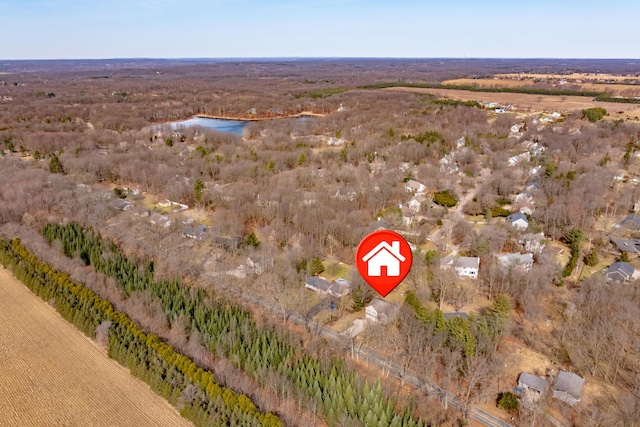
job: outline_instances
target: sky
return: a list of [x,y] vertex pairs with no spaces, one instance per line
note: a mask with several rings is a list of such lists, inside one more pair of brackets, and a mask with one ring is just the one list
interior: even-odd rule
[[605,2],[593,0],[550,0],[524,1],[487,0],[162,0],[0,0],[0,59],[195,58],[346,57],[434,58],[640,58],[640,35],[636,22],[640,14],[640,0],[612,0]]

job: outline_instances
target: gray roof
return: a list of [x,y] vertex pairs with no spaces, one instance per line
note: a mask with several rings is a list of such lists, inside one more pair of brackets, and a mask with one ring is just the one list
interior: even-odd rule
[[511,214],[507,216],[507,220],[511,221],[509,222],[514,222],[520,219],[522,219],[528,223],[528,220],[526,216],[521,212],[516,212],[518,213]]
[[616,280],[617,278],[622,279],[622,281],[629,279],[633,274],[635,270],[633,266],[626,262],[619,261],[610,265],[607,270],[606,274],[607,280]]
[[398,311],[399,307],[397,304],[391,303],[384,300],[377,298],[371,300],[369,306],[374,307],[378,315],[383,314],[389,318],[396,315]]
[[548,382],[544,379],[534,375],[524,372],[522,372],[519,377],[518,382],[519,386],[525,386],[528,388],[533,389],[541,393],[545,393],[544,392],[548,386]]
[[568,394],[578,400],[581,399],[580,398],[584,383],[584,378],[570,372],[560,371],[557,376],[554,386],[554,391],[564,392]]
[[453,312],[449,313],[443,313],[445,320],[449,320],[449,319],[454,317],[458,317],[466,319],[469,319],[469,315],[467,313],[463,312]]
[[324,291],[324,292],[328,292],[329,290],[333,284],[330,282],[320,277],[316,276],[311,276],[306,280],[306,284],[317,289]]
[[132,202],[118,198],[115,198],[110,204],[113,208],[121,210],[127,210],[133,207],[134,205]]
[[454,268],[478,268],[479,266],[480,258],[478,257],[459,257],[454,260]]
[[636,253],[640,252],[640,239],[627,239],[611,238],[611,242],[615,244],[620,251],[625,252],[629,252]]
[[621,222],[621,226],[622,226],[626,228],[640,228],[640,219],[637,215],[633,214],[628,216]]

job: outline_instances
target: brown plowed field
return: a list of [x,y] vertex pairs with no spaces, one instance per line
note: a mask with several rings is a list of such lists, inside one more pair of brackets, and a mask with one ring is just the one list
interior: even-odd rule
[[180,417],[179,413],[144,383],[131,375],[126,369],[107,357],[106,353],[65,320],[52,308],[33,294],[8,272],[0,267],[0,426],[15,426],[192,426],[190,422]]
[[513,105],[518,113],[531,114],[539,114],[543,112],[568,112],[596,107],[605,108],[609,114],[607,118],[611,120],[622,119],[634,122],[640,122],[640,104],[630,104],[595,101],[591,98],[579,96],[539,95],[512,93],[501,93],[475,92],[466,90],[399,87],[382,89],[388,91],[399,91],[431,94],[446,98],[465,101],[474,101],[493,102],[501,106]]

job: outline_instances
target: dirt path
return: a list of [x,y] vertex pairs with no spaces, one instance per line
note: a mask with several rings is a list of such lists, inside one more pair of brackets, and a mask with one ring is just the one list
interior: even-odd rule
[[33,294],[7,271],[0,267],[0,412],[3,426],[181,426],[191,426],[169,403],[152,391],[146,384],[132,376],[126,369],[107,357],[105,352],[65,320],[52,308]]

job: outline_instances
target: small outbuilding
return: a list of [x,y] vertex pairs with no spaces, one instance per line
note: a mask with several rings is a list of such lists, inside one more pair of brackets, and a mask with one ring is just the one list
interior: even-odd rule
[[572,406],[579,402],[584,384],[584,378],[570,372],[560,371],[556,378],[554,386],[553,397],[563,401]]

